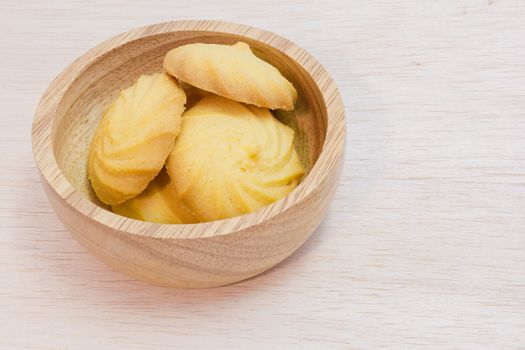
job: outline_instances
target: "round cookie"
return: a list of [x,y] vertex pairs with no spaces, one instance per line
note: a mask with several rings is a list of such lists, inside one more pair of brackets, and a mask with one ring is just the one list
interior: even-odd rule
[[181,117],[186,100],[186,96],[175,80],[165,73],[141,76],[135,84],[121,92],[117,98],[104,113],[91,144],[88,162],[88,176],[95,192],[101,201],[110,205],[115,205],[135,196],[142,192],[163,167],[166,159],[173,147],[174,141],[180,130]]
[[293,144],[294,131],[277,120],[268,109],[244,105],[228,99],[216,96],[211,96],[203,99],[183,115],[181,130],[166,165],[169,174],[174,183],[179,197],[185,203],[204,221],[218,220],[251,212],[282,198],[295,188],[304,174],[304,170]]
[[181,201],[177,195],[175,187],[166,171],[161,171],[158,176],[154,179],[142,193],[135,197],[128,200],[121,204],[112,206],[113,211],[118,214],[139,220],[147,221],[166,224],[182,224],[195,223],[199,221],[193,212]]

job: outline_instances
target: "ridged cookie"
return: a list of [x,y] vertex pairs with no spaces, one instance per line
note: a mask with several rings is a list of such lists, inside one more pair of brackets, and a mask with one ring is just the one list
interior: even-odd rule
[[286,195],[296,187],[305,172],[294,147],[294,131],[277,120],[268,109],[244,105],[228,99],[212,95],[203,99],[183,115],[181,130],[166,164],[168,172],[174,182],[179,198],[204,221],[209,221],[227,218],[251,212],[271,203]]
[[247,44],[243,42],[239,42],[231,46],[227,45],[207,44],[199,43],[183,45],[168,52],[164,59],[164,68],[170,74],[181,80],[204,90],[236,101],[267,108],[276,109],[293,110],[297,95],[295,88],[276,68],[254,55]]
[[88,162],[88,176],[95,192],[101,201],[110,205],[118,204],[141,193],[158,173],[162,169],[166,159],[173,147],[174,141],[180,130],[181,117],[186,99],[184,92],[173,78],[165,73],[141,76],[135,84],[121,92],[118,97],[104,113],[90,147],[90,152]]
[[118,214],[139,220],[147,221],[166,224],[182,224],[195,223],[199,221],[193,212],[178,198],[175,187],[166,171],[161,171],[158,175],[141,194],[122,203],[112,207],[113,211]]

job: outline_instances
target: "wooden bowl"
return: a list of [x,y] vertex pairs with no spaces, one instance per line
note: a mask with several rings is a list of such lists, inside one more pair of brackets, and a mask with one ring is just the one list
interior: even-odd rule
[[[303,244],[322,220],[334,195],[340,176],[344,154],[345,130],[344,109],[337,87],[324,68],[304,50],[287,40],[272,33],[251,27],[217,21],[201,21],[191,20],[157,24],[132,30],[109,39],[84,54],[63,71],[51,84],[42,97],[37,109],[32,128],[32,147],[43,185],[54,209],[61,220],[85,248],[116,269],[132,277],[159,285],[181,287],[210,287],[230,284],[257,275],[284,260]],[[295,129],[297,137],[296,147],[308,172],[298,187],[286,197],[254,213],[220,221],[183,225],[158,224],[125,218],[109,211],[93,196],[86,174],[88,147],[102,112],[121,90],[130,85],[142,74],[161,71],[163,56],[171,49],[184,44],[196,42],[232,44],[239,41],[246,41],[255,53],[278,68],[297,88],[300,97],[294,112],[277,112],[277,117]]]

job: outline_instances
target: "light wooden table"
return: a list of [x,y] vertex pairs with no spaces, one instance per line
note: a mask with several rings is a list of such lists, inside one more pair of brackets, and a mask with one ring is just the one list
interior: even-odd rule
[[[361,1],[163,1],[0,1],[0,160],[0,349],[172,349],[177,348],[274,349],[525,349],[525,2],[521,0]],[[85,252],[57,220],[42,191],[32,157],[30,143],[31,118],[40,95],[54,76],[76,57],[105,38],[137,26],[181,18],[214,18],[249,24],[284,35],[312,53],[328,68],[340,87],[347,108],[348,128],[347,155],[342,182],[328,218],[302,249],[278,267],[257,278],[233,286],[208,290],[175,290],[152,287],[116,273]]]

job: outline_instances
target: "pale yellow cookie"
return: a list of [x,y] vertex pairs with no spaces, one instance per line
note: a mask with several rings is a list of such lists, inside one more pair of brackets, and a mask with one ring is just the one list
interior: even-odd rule
[[282,198],[295,188],[304,174],[304,170],[294,146],[294,131],[277,120],[268,109],[244,105],[228,99],[212,95],[203,99],[183,115],[181,130],[166,164],[169,175],[174,182],[179,198],[204,221],[209,221],[227,218],[251,212]]
[[186,98],[184,93],[175,80],[165,73],[141,76],[135,84],[121,92],[117,98],[104,113],[91,145],[88,163],[88,176],[95,192],[101,201],[110,205],[118,204],[141,193],[149,183],[161,170],[179,132],[182,114]]
[[176,190],[166,171],[161,171],[158,175],[141,194],[122,203],[112,207],[113,211],[118,214],[139,220],[168,224],[182,224],[195,223],[199,221],[193,212],[181,201],[177,195]]
[[276,109],[293,110],[297,95],[295,88],[276,68],[254,55],[247,44],[243,41],[231,46],[227,45],[207,44],[199,43],[183,45],[168,52],[164,59],[164,67],[167,72],[179,79],[203,90],[241,102],[261,107]]

